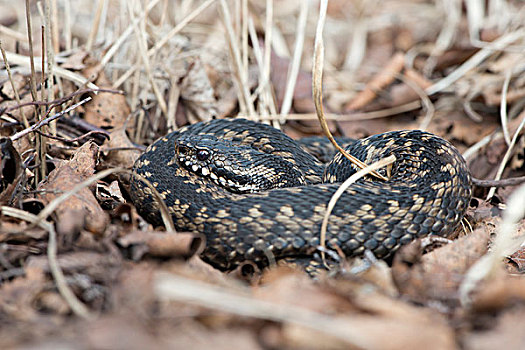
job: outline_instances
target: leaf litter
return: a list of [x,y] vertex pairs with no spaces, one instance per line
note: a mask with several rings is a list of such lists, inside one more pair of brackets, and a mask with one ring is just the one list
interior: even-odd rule
[[[315,28],[319,13],[319,2],[285,1],[112,1],[74,1],[0,2],[0,44],[3,52],[0,64],[0,205],[0,347],[5,348],[43,348],[51,346],[78,348],[269,348],[390,349],[413,348],[444,349],[522,348],[525,310],[523,234],[525,230],[523,186],[498,187],[493,197],[488,188],[475,186],[471,206],[456,238],[418,240],[400,250],[391,261],[346,261],[342,270],[323,274],[316,281],[286,265],[262,271],[248,263],[231,273],[218,272],[197,257],[206,241],[200,235],[168,232],[145,223],[128,200],[129,169],[145,147],[164,134],[186,124],[217,117],[243,116],[269,123],[295,137],[321,134],[311,94]],[[390,130],[424,128],[453,142],[466,158],[476,179],[515,178],[525,176],[523,122],[525,115],[524,17],[519,0],[468,2],[386,0],[382,2],[330,0],[324,30],[323,101],[331,133],[357,138]],[[42,25],[49,30],[51,48],[42,44]],[[74,189],[74,194],[55,202]]]

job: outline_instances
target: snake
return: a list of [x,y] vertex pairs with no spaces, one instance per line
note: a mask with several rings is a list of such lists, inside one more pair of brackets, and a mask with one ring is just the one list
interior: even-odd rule
[[390,257],[400,248],[418,238],[434,235],[448,237],[459,225],[468,207],[471,197],[472,180],[464,158],[451,143],[426,131],[416,130],[391,131],[348,142],[346,151],[368,165],[392,154],[396,159],[389,169],[378,170],[387,177],[386,181],[366,176],[351,184],[338,199],[329,216],[326,234],[322,243],[320,232],[328,203],[343,181],[360,169],[338,152],[325,164],[306,150],[305,145],[269,125],[241,118],[228,118],[200,122],[183,127],[155,141],[134,163],[130,184],[130,197],[139,214],[152,225],[162,225],[159,202],[155,198],[152,186],[165,203],[177,231],[193,232],[206,236],[206,246],[200,257],[220,270],[231,270],[247,262],[266,268],[273,261],[297,257],[311,259],[321,246],[335,250],[347,258],[361,256],[368,250],[381,260]]

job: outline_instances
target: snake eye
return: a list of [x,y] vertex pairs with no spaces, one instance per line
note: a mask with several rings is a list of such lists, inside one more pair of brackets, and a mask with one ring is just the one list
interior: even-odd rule
[[198,150],[196,155],[198,160],[200,161],[204,161],[208,159],[210,155],[210,152],[208,150],[202,149],[200,150]]

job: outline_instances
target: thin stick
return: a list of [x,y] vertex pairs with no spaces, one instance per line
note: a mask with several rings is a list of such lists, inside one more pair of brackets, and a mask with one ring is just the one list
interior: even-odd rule
[[[234,79],[236,81],[239,98],[243,103],[247,110],[248,115],[252,118],[256,115],[253,104],[250,98],[250,94],[248,88],[248,84],[244,81],[242,71],[242,61],[236,38],[231,25],[232,20],[228,6],[225,0],[220,0],[221,7],[224,19],[224,25],[227,34],[230,52],[233,59]],[[255,46],[258,43],[254,43]]]
[[[33,131],[45,137],[63,142],[67,144],[71,144],[85,139],[93,135],[99,135],[103,136],[106,140],[110,139],[110,136],[108,132],[104,131],[91,131],[79,136],[75,138],[69,139],[62,137],[49,134],[46,134],[37,129],[33,130]],[[135,149],[137,148],[132,148]]]
[[123,90],[103,89],[80,89],[61,98],[50,101],[32,101],[23,103],[19,106],[13,106],[6,109],[2,112],[9,112],[25,106],[31,106],[29,105],[40,106],[47,106],[51,105],[56,106],[61,104],[71,99],[76,96],[91,92],[95,93],[102,92],[106,92],[125,95],[124,94]]
[[[395,155],[391,155],[378,161],[373,163],[365,168],[358,171],[347,179],[341,185],[337,190],[332,196],[327,206],[325,214],[322,222],[320,236],[320,245],[325,248],[326,235],[328,222],[331,213],[337,202],[343,193],[353,184],[358,180],[366,175],[371,173],[383,167],[394,163],[396,159]],[[323,256],[324,261],[324,253]]]
[[445,77],[426,89],[426,92],[429,96],[441,91],[448,87],[459,79],[472,69],[477,66],[497,50],[501,50],[510,44],[522,37],[525,33],[524,29],[521,29],[502,36],[478,52],[466,61],[454,71]]
[[35,215],[22,210],[6,206],[2,206],[0,209],[2,214],[19,219],[27,221],[42,228],[48,232],[48,244],[47,251],[49,267],[51,274],[55,280],[56,286],[60,294],[76,315],[85,319],[91,319],[93,316],[88,309],[75,295],[69,287],[57,260],[57,255],[56,232],[53,225],[47,221],[42,221]]
[[0,24],[0,34],[11,37],[16,40],[18,41],[27,42],[28,39],[27,38],[25,34],[21,33],[18,32],[5,26]]
[[500,111],[500,116],[502,127],[504,138],[507,146],[510,146],[511,139],[510,138],[508,127],[507,103],[507,94],[512,74],[512,68],[506,71],[501,94]]
[[305,36],[308,11],[310,4],[310,0],[301,1],[300,13],[299,14],[296,31],[296,36],[292,60],[289,67],[286,87],[280,113],[283,118],[279,121],[284,123],[284,118],[289,112],[291,108],[293,100],[293,96],[300,67]]
[[248,71],[249,45],[248,40],[248,21],[249,17],[248,4],[248,0],[242,0],[241,7],[241,14],[242,26],[241,30],[242,52],[242,63],[243,71],[246,72]]
[[[53,42],[52,33],[51,10],[51,0],[45,0],[45,31],[44,29],[45,36],[45,50],[47,61],[47,95],[45,99],[47,101],[54,100],[54,91],[53,87],[54,83],[53,76],[54,78],[54,67],[55,63]],[[51,133],[56,135],[56,126],[55,122],[50,124]],[[42,166],[42,172],[45,173],[45,163]],[[45,147],[42,149],[45,150]],[[43,154],[45,155],[45,151]]]
[[418,95],[425,110],[425,116],[419,126],[419,129],[426,130],[430,124],[431,120],[435,113],[435,108],[430,99],[423,88],[422,88],[415,82],[409,78],[401,74],[396,74],[396,78],[403,82],[413,90]]
[[[163,96],[153,76],[149,57],[147,54],[147,40],[144,34],[145,30],[145,23],[142,21],[140,21],[141,27],[139,28],[138,24],[133,26],[136,35],[139,48],[139,52],[141,56],[143,65],[145,69],[146,73],[152,89],[157,99],[160,108],[165,116],[167,116],[167,106]],[[128,10],[130,18],[133,23],[133,10],[129,1],[128,4]]]
[[[174,36],[180,32],[186,25],[192,21],[202,12],[217,0],[208,0],[199,6],[187,16],[176,26],[171,30],[151,48],[147,52],[148,57],[152,57],[161,48]],[[116,47],[115,49],[112,47],[101,61],[101,66],[104,67],[109,61],[109,60],[116,51]],[[131,34],[132,29],[135,24],[133,24],[125,31],[114,46],[118,44],[121,45],[125,40],[124,34],[126,34],[128,30],[130,31],[127,35]],[[124,73],[123,76],[129,76],[134,73],[138,66],[133,66]],[[126,80],[120,79],[114,83],[112,87],[115,88],[119,87]],[[150,3],[147,9],[154,7],[151,5],[157,4],[159,0],[155,0],[151,3]],[[139,18],[143,18],[142,14]]]
[[[266,0],[265,26],[264,41],[264,59],[262,68],[262,78],[259,84],[260,89],[261,87],[261,96],[268,106],[272,105],[274,101],[273,101],[271,92],[270,73],[271,56],[272,46],[273,22],[273,0]],[[279,121],[275,121],[273,127],[279,128],[280,126],[278,122]],[[275,109],[275,113],[277,112]]]
[[50,122],[55,120],[79,106],[91,100],[91,97],[88,97],[83,100],[69,107],[62,111],[51,116],[52,117],[45,118],[33,125],[9,137],[13,141],[14,141],[40,128],[45,125],[48,125]]
[[[44,69],[44,57],[29,57],[21,55],[7,51],[6,53],[8,61],[14,64],[23,66],[28,67],[33,65],[33,69],[42,71],[46,69]],[[61,67],[56,66],[54,69],[54,75],[69,80],[75,83],[77,86],[90,88],[93,89],[98,89],[98,86],[92,83],[87,79],[79,74],[73,72],[68,70]],[[35,90],[36,88],[36,78],[35,80]],[[42,62],[37,61],[41,60]],[[36,101],[38,98],[35,98]]]
[[503,136],[501,132],[494,132],[486,136],[463,152],[462,156],[463,156],[465,160],[469,160],[471,158],[481,149],[492,141],[497,140]]
[[38,99],[37,95],[36,82],[36,75],[34,61],[33,41],[32,38],[32,27],[31,22],[30,7],[29,0],[26,0],[26,14],[27,32],[29,45],[30,61],[31,74],[30,79],[31,93],[34,102]]
[[[415,110],[421,108],[421,102],[417,100],[408,103],[393,107],[376,111],[359,113],[345,114],[333,114],[329,113],[324,115],[325,119],[339,121],[352,121],[369,120],[383,118],[398,114]],[[318,120],[318,116],[314,113],[305,113],[297,114],[288,114],[286,117],[287,120]],[[263,121],[270,120],[278,120],[283,117],[280,115],[275,115],[259,116],[259,120]],[[241,113],[237,116],[247,118],[247,116]]]
[[97,7],[94,18],[92,27],[86,43],[86,51],[89,52],[91,51],[92,47],[97,35],[99,28],[102,11],[104,7],[105,0],[98,0]]
[[[111,59],[116,53],[122,44],[126,41],[129,36],[133,31],[133,27],[139,23],[139,21],[146,17],[151,9],[152,9],[157,5],[160,0],[154,0],[150,3],[149,3],[144,12],[139,16],[135,18],[133,22],[129,24],[129,25],[115,42],[109,49],[106,53],[102,58],[100,62],[101,67],[104,68]],[[117,86],[112,86],[115,88]]]
[[72,42],[71,21],[71,0],[64,0],[64,28],[63,30],[65,42],[65,47],[66,51],[67,51],[71,50],[72,46]]
[[[336,142],[329,129],[324,114],[324,110],[322,102],[322,80],[324,57],[324,47],[322,35],[326,14],[328,0],[321,0],[320,7],[320,11],[315,39],[314,61],[313,68],[313,76],[312,83],[313,97],[317,115],[324,133],[335,147],[341,153],[354,164],[363,170],[367,165],[347,152]],[[387,179],[376,171],[371,173],[378,178],[386,181]]]
[[[525,112],[521,121],[515,133],[514,134],[510,144],[499,167],[494,180],[498,180],[500,179],[502,175],[506,165],[512,153],[512,151],[519,135],[520,135],[521,131],[525,125]],[[489,200],[494,196],[496,189],[495,187],[490,188],[490,189],[486,199],[487,201]]]
[[516,186],[525,183],[525,176],[520,176],[522,177],[517,177],[498,180],[486,180],[474,178],[472,178],[472,181],[473,185],[480,187],[497,187]]
[[[7,60],[6,52],[5,51],[2,44],[2,42],[0,39],[0,49],[8,75],[9,80],[13,89],[18,106],[21,106],[21,100],[14,82],[9,64]],[[21,114],[24,126],[29,127],[29,123],[27,119],[23,110],[24,109],[20,109]]]
[[52,34],[52,38],[54,53],[59,53],[60,49],[59,40],[59,34],[58,17],[58,13],[57,0],[52,0],[51,5],[51,15],[50,19],[52,19],[52,21],[50,21],[51,25]]

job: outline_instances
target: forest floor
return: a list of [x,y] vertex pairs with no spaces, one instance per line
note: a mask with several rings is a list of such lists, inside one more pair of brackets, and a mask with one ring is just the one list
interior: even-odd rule
[[313,280],[303,272],[282,266],[247,274],[242,269],[224,274],[202,261],[198,255],[204,243],[197,234],[168,232],[144,222],[129,200],[129,170],[139,155],[156,139],[184,125],[216,118],[242,117],[269,123],[295,138],[322,134],[312,96],[312,69],[318,21],[324,1],[283,0],[93,1],[71,0],[19,1],[0,0],[0,153],[0,348],[36,349],[55,347],[81,349],[212,348],[217,349],[521,349],[525,348],[525,251],[520,245],[524,241],[525,177],[525,13],[522,1],[329,0],[324,27],[323,106],[331,133],[356,138],[398,129],[424,129],[451,141],[462,153],[474,178],[485,180],[516,179],[492,189],[475,185],[467,216],[451,241],[423,251],[421,240],[403,247],[390,262],[374,261],[365,269],[361,259],[348,260],[345,270]]

